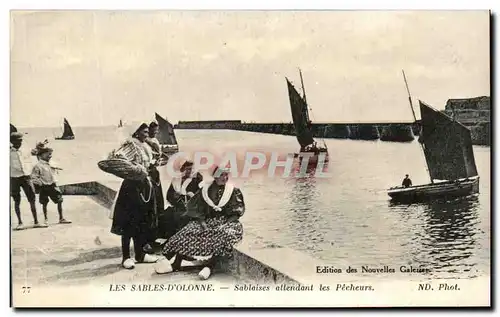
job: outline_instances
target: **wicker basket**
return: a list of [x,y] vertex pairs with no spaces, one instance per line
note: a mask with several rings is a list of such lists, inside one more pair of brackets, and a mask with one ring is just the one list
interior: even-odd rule
[[98,162],[98,167],[103,171],[114,175],[118,177],[123,179],[134,180],[144,180],[147,176],[147,172],[144,167],[137,164],[132,163],[128,160],[116,158],[110,158],[112,159],[103,160]]

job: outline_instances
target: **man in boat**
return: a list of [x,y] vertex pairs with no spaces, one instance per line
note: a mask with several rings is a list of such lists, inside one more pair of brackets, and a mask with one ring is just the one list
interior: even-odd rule
[[319,153],[319,149],[316,141],[315,140],[312,146],[312,149],[315,155],[317,155]]
[[406,188],[410,187],[412,186],[412,182],[411,179],[410,179],[408,174],[406,174],[405,177],[402,182],[402,186]]

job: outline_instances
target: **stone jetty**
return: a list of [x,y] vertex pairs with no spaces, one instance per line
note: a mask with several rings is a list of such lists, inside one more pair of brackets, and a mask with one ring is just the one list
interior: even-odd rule
[[[380,139],[384,141],[406,142],[414,139],[412,131],[414,123],[312,123],[311,128],[314,137],[321,138],[349,139],[358,140],[376,140]],[[224,129],[253,132],[284,135],[295,136],[295,131],[293,123],[265,123],[243,122],[239,120],[222,121],[181,121],[174,127],[177,129]],[[389,131],[391,136],[388,136],[388,132],[383,131]],[[385,134],[386,138],[382,138]]]
[[[415,122],[382,122],[360,123],[311,123],[311,130],[314,137],[319,138],[328,138],[362,140],[377,140],[393,142],[412,142],[419,134],[419,121]],[[491,102],[490,97],[484,96],[480,97],[459,99],[449,99],[446,104],[444,113],[455,118],[470,129],[472,140],[474,145],[491,145],[490,136],[491,132],[490,119],[490,108]],[[295,130],[292,122],[259,123],[251,122],[244,122],[240,120],[213,120],[211,121],[181,121],[174,127],[177,129],[226,129],[253,132],[294,136]]]

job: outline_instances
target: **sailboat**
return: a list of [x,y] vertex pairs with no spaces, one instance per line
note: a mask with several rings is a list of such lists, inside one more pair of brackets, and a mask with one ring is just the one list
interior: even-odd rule
[[10,133],[18,132],[17,128],[12,124],[10,124]]
[[72,140],[76,137],[75,136],[69,123],[67,119],[65,118],[64,117],[63,126],[63,134],[61,137],[57,137],[54,139],[59,140]]
[[173,125],[166,119],[162,117],[157,113],[155,113],[155,118],[158,124],[159,131],[158,132],[157,138],[162,148],[162,153],[169,155],[176,153],[179,151],[178,145],[175,134]]
[[118,125],[118,128],[122,128],[123,126],[123,122],[121,118]]
[[[388,194],[394,201],[415,202],[443,198],[453,198],[467,196],[479,193],[479,178],[474,157],[470,130],[453,118],[437,110],[424,102],[419,100],[421,115],[421,136],[419,140],[424,154],[431,183],[422,185],[406,187],[393,187],[388,190]],[[413,109],[410,95],[410,105]]]
[[[287,84],[290,104],[293,121],[297,139],[300,146],[300,153],[311,153],[314,155],[309,158],[309,164],[314,164],[318,162],[318,157],[320,153],[326,154],[325,159],[325,163],[328,159],[328,150],[325,143],[323,147],[317,144],[313,137],[311,130],[311,126],[312,122],[309,118],[308,106],[301,71],[299,69],[304,97],[300,96],[300,95],[288,78],[285,77]],[[296,158],[300,154],[295,154]]]

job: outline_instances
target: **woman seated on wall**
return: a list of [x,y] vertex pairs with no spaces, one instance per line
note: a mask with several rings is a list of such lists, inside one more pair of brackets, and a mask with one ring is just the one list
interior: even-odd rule
[[[201,189],[187,204],[187,215],[191,220],[186,226],[168,240],[162,251],[166,258],[155,265],[155,273],[162,274],[180,270],[183,259],[190,258],[207,261],[198,276],[203,279],[208,279],[212,273],[217,259],[232,255],[233,246],[242,240],[243,234],[243,227],[239,220],[245,211],[244,199],[241,191],[228,181],[228,170],[223,168],[216,168],[213,174],[214,180],[210,183],[204,183]],[[175,260],[170,264],[170,259],[175,256]]]
[[193,162],[187,161],[180,167],[181,176],[172,180],[166,195],[167,200],[170,205],[159,219],[159,237],[162,238],[168,239],[175,234],[186,225],[187,225],[190,219],[186,214],[186,207],[189,200],[199,191],[201,186],[203,183],[203,176],[197,172],[193,172]]

